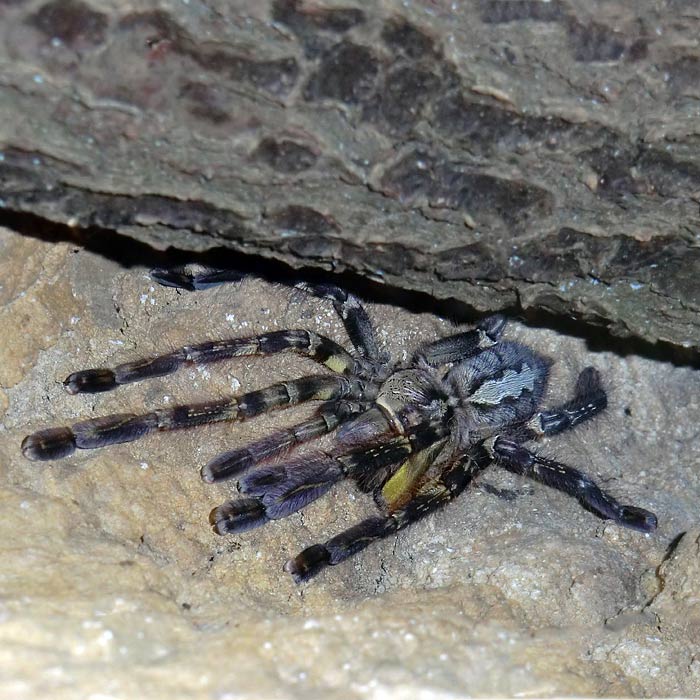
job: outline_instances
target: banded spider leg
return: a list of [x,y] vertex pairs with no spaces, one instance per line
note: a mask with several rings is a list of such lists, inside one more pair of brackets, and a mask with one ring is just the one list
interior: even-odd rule
[[[187,364],[204,364],[246,356],[266,356],[290,350],[296,351],[334,370],[334,374],[311,376],[280,383],[236,397],[197,404],[163,408],[144,414],[115,414],[79,422],[69,427],[52,428],[38,431],[25,438],[21,447],[26,458],[34,460],[60,459],[69,455],[76,449],[91,449],[136,440],[154,431],[165,431],[191,427],[219,421],[243,421],[272,409],[314,400],[328,401],[350,396],[360,390],[359,386],[344,375],[354,364],[353,358],[338,343],[307,330],[284,330],[253,337],[214,341],[180,348],[171,353],[124,364],[115,367],[83,370],[69,375],[64,384],[68,393],[92,393],[112,390],[124,384],[171,374]],[[206,470],[204,477],[214,481],[218,476]]]

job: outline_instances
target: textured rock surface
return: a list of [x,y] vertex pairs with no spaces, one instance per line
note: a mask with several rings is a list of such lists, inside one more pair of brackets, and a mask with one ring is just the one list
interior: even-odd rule
[[[588,352],[582,341],[513,324],[508,333],[557,358],[550,401],[566,397],[580,368],[592,363],[602,371],[611,394],[610,410],[593,423],[543,446],[543,451],[587,469],[617,494],[657,512],[661,528],[649,537],[601,522],[564,495],[496,470],[485,473],[477,486],[445,510],[299,588],[281,570],[282,561],[305,546],[349,525],[371,509],[371,503],[345,486],[301,513],[240,537],[218,538],[207,525],[208,511],[227,497],[230,487],[203,485],[197,468],[220,449],[242,443],[291,418],[288,413],[244,424],[178,432],[45,464],[29,463],[19,454],[20,441],[29,431],[103,413],[230,393],[308,371],[308,363],[295,357],[243,361],[179,374],[98,396],[68,396],[60,382],[73,369],[116,363],[191,341],[302,325],[343,340],[342,329],[329,305],[314,299],[293,300],[288,290],[254,280],[191,295],[152,285],[144,270],[124,271],[111,262],[67,244],[49,245],[0,230],[0,415],[0,488],[3,516],[0,520],[0,695],[19,699],[44,697],[241,698],[454,698],[469,695],[699,695],[700,685],[698,603],[700,467],[699,420],[700,375],[696,371],[646,359]],[[450,332],[445,320],[375,304],[369,306],[386,347],[400,357],[418,342]]]
[[501,0],[346,2],[175,0],[88,3],[83,0],[15,0],[0,3],[0,200],[20,229],[30,232],[36,215],[102,239],[119,232],[157,245],[199,250],[220,246],[286,260],[290,264],[350,270],[443,299],[454,297],[480,310],[508,308],[575,318],[620,334],[697,350],[700,344],[700,255],[698,107],[700,19],[695,2],[643,0]]

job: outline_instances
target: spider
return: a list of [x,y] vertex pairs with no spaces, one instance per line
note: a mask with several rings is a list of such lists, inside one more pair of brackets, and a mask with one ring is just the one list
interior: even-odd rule
[[[40,430],[23,439],[22,452],[31,461],[67,458],[76,449],[92,449],[135,440],[153,432],[186,428],[219,421],[244,421],[265,412],[309,401],[321,402],[311,418],[244,446],[216,456],[200,470],[205,483],[234,479],[242,496],[213,509],[209,520],[217,534],[239,533],[292,514],[324,495],[338,481],[350,477],[362,491],[372,493],[380,511],[321,544],[314,544],[285,563],[284,568],[299,583],[422,518],[456,498],[481,471],[494,464],[567,493],[597,516],[646,533],[656,530],[657,518],[651,511],[618,502],[583,472],[535,452],[524,443],[571,429],[606,409],[607,399],[598,371],[589,366],[580,373],[571,400],[551,409],[541,407],[552,361],[520,343],[500,339],[507,321],[500,315],[489,316],[473,328],[418,347],[408,362],[393,362],[379,347],[370,318],[357,297],[331,284],[297,284],[298,288],[332,302],[341,319],[354,349],[350,350],[328,338],[308,330],[281,330],[251,337],[217,340],[183,347],[173,352],[116,366],[75,372],[63,382],[69,394],[108,391],[125,384],[170,374],[187,364],[203,364],[240,357],[296,351],[325,366],[326,371],[224,399],[160,409],[142,414],[115,414],[82,421],[71,426]],[[227,280],[226,272],[186,267],[173,270],[154,270],[153,278],[162,284],[197,290]],[[334,432],[333,448],[297,456],[286,455],[300,445]]]

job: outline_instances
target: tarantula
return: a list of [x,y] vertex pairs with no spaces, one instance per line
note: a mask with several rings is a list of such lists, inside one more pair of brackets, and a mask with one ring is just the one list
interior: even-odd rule
[[[226,399],[159,409],[143,414],[116,414],[83,421],[72,426],[41,430],[23,439],[22,452],[31,460],[62,459],[78,449],[90,449],[136,440],[152,432],[186,428],[219,421],[243,421],[270,410],[310,401],[321,402],[313,417],[238,449],[219,454],[201,469],[201,477],[208,483],[235,478],[242,496],[213,509],[209,519],[216,534],[238,533],[290,515],[322,496],[339,480],[351,477],[362,491],[372,492],[381,511],[321,544],[312,545],[283,565],[299,584],[329,565],[336,565],[368,546],[436,510],[458,496],[477,474],[493,463],[569,494],[594,514],[645,533],[654,531],[658,522],[653,512],[618,502],[581,471],[538,454],[523,443],[571,429],[602,411],[608,403],[598,372],[590,366],[579,374],[572,400],[550,409],[541,409],[551,361],[522,344],[500,339],[507,321],[500,315],[490,316],[472,329],[419,346],[408,362],[394,362],[379,348],[369,316],[357,297],[334,286],[299,284],[305,291],[333,302],[355,350],[349,351],[332,340],[309,330],[281,330],[252,337],[218,340],[184,347],[167,354],[120,365],[112,369],[90,369],[72,373],[63,383],[70,394],[108,391],[124,384],[173,373],[187,363],[204,364],[239,357],[296,351],[325,366],[330,372],[303,377]],[[226,280],[226,272],[185,268],[153,271],[157,282],[191,289],[201,288]],[[334,431],[334,448],[282,459],[282,454]]]

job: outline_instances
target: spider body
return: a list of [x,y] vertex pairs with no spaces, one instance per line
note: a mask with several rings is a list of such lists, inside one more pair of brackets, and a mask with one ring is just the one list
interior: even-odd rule
[[[641,508],[621,504],[581,471],[538,454],[524,444],[574,427],[603,410],[608,402],[597,371],[589,366],[580,373],[572,400],[548,410],[541,407],[552,362],[524,345],[501,339],[506,319],[492,315],[470,330],[420,346],[407,363],[394,362],[379,349],[368,314],[357,298],[331,285],[297,285],[305,291],[333,302],[354,347],[351,351],[311,330],[282,330],[253,337],[214,341],[185,347],[168,354],[108,368],[83,370],[70,375],[63,384],[70,393],[109,391],[123,384],[172,373],[187,363],[202,364],[250,355],[270,355],[291,350],[306,355],[331,370],[220,400],[159,409],[143,414],[117,414],[79,422],[72,426],[41,430],[25,438],[21,448],[29,460],[63,459],[77,449],[89,449],[135,440],[149,433],[189,427],[217,421],[244,421],[267,411],[316,400],[320,406],[308,420],[276,431],[257,441],[215,457],[201,469],[206,482],[236,479],[241,496],[213,509],[210,520],[217,534],[242,532],[288,516],[322,496],[339,480],[350,477],[362,491],[373,493],[380,512],[321,544],[312,545],[284,565],[299,583],[432,512],[458,496],[480,472],[492,463],[570,494],[593,513],[639,531],[650,532],[656,528],[656,515]],[[154,278],[162,283],[201,289],[226,278],[220,271],[182,271],[155,271]],[[333,432],[333,447],[296,456],[287,454],[296,447]]]

